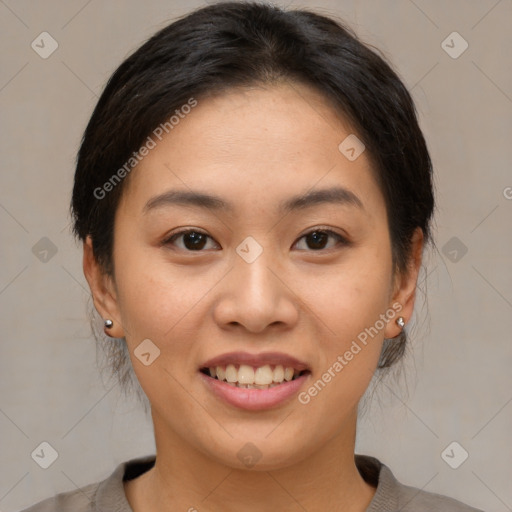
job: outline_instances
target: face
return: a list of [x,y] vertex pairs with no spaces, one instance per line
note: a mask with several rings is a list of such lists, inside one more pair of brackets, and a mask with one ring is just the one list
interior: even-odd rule
[[[311,455],[355,425],[357,405],[376,368],[384,337],[395,337],[400,331],[394,320],[400,315],[410,319],[417,273],[394,280],[385,202],[364,152],[352,162],[337,147],[352,131],[318,93],[302,85],[283,85],[234,91],[201,101],[133,170],[116,213],[113,257],[115,272],[112,279],[101,274],[86,252],[84,267],[94,294],[96,308],[104,318],[114,318],[113,336],[126,338],[135,372],[151,404],[157,444],[174,443],[232,467],[243,467],[245,455],[260,454],[259,469],[283,468]],[[211,366],[219,376],[244,383],[278,381],[291,375],[289,367],[301,376],[270,387],[242,388],[204,375]],[[215,197],[198,199],[195,193]]]

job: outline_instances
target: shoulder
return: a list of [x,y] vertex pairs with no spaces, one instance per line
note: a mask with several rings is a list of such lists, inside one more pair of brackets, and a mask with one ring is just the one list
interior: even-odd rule
[[94,483],[77,490],[58,494],[54,497],[48,498],[33,505],[20,512],[89,512],[94,511],[93,505],[95,501],[95,497],[100,483]]
[[107,512],[132,512],[125,494],[123,481],[138,476],[152,467],[155,461],[155,455],[140,457],[120,463],[111,474],[105,479],[96,483],[92,483],[78,489],[58,494],[54,497],[48,498],[35,504],[20,512]]
[[482,510],[474,508],[453,498],[403,484],[396,479],[389,467],[374,457],[356,454],[355,460],[359,471],[365,480],[376,487],[376,492],[366,512],[393,512],[397,510],[404,512],[430,512],[442,510],[444,512],[483,512]]
[[453,498],[435,493],[422,490],[414,487],[408,486],[398,483],[398,500],[401,512],[424,512],[441,510],[445,512],[483,512],[482,510],[474,508]]

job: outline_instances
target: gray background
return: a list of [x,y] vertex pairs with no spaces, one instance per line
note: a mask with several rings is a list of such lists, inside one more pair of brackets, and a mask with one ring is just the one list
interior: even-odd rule
[[[282,3],[343,17],[364,40],[382,49],[414,95],[435,168],[438,208],[435,233],[438,250],[429,254],[412,328],[413,339],[404,372],[381,383],[360,420],[356,451],[380,457],[403,483],[454,497],[485,510],[512,511],[512,387],[511,366],[512,290],[510,222],[512,218],[512,120],[511,0],[436,1],[415,0],[315,1]],[[0,430],[0,510],[14,511],[49,496],[107,477],[119,462],[155,451],[151,423],[136,400],[124,398],[115,384],[101,379],[87,316],[88,290],[81,269],[81,250],[70,237],[68,209],[76,149],[85,126],[105,82],[122,60],[159,28],[203,2],[193,1],[50,1],[0,0],[0,31],[2,63],[0,71],[1,147],[0,204],[0,307],[2,324]],[[48,442],[58,451],[58,459],[45,471],[30,456],[43,440]],[[458,469],[452,469],[440,454],[455,440],[470,454]],[[442,48],[443,41],[456,30],[470,45],[456,60]],[[45,60],[30,45],[45,30],[60,46]],[[461,48],[461,40],[447,41],[453,52]],[[450,458],[460,458],[460,448],[456,448]],[[428,296],[428,309],[420,303]]]

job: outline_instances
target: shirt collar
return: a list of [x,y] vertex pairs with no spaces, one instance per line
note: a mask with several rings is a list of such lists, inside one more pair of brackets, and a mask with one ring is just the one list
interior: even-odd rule
[[[136,477],[153,467],[156,459],[155,454],[132,459],[119,464],[111,475],[99,484],[95,499],[95,512],[128,512],[132,511],[125,494],[123,482]],[[377,488],[374,496],[365,512],[393,512],[397,510],[398,504],[398,491],[399,483],[389,468],[377,459],[367,455],[355,454],[355,464],[364,480]]]

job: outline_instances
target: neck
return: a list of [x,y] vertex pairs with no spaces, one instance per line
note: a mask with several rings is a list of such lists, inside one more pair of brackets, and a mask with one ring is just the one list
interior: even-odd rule
[[181,438],[159,429],[158,419],[154,417],[157,458],[153,468],[134,480],[125,483],[125,489],[128,500],[134,512],[169,512],[177,510],[204,512],[234,512],[242,509],[246,512],[260,512],[276,509],[282,509],[292,512],[312,512],[328,510],[339,512],[365,512],[375,492],[375,488],[365,482],[357,469],[354,459],[356,414],[347,423],[347,427],[309,456],[290,466],[268,471],[259,471],[255,468],[240,470],[221,464],[183,442]]

